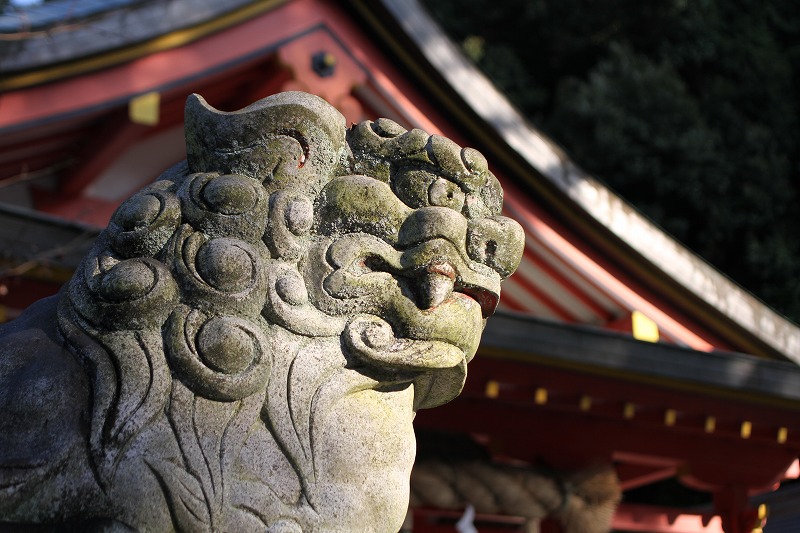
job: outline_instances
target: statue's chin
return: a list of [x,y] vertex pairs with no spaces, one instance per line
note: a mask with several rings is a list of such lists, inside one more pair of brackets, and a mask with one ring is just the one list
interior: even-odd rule
[[425,342],[433,342],[449,346],[452,357],[448,364],[441,364],[438,368],[443,368],[455,366],[463,360],[467,362],[471,361],[477,351],[485,322],[482,316],[481,308],[476,300],[462,293],[454,292],[448,299],[437,306],[426,310],[420,310],[415,308],[400,315],[404,320],[398,328],[400,336]]
[[483,327],[483,321],[480,306],[471,297],[458,293],[454,293],[449,299],[436,307],[425,310],[419,309],[412,304],[399,305],[394,309],[395,313],[386,317],[370,314],[357,315],[348,321],[343,334],[344,343],[350,353],[371,367],[394,371],[425,372],[457,367],[471,360],[477,349]]
[[459,293],[453,293],[450,298],[434,308],[422,310],[412,304],[398,305],[392,323],[380,316],[369,314],[357,315],[348,322],[342,335],[343,344],[348,354],[359,361],[358,368],[363,372],[384,383],[414,383],[415,393],[413,409],[430,408],[449,402],[458,395],[463,387],[466,376],[466,366],[477,350],[484,323],[480,306],[474,299]]
[[329,530],[323,526],[321,530],[395,532],[401,527],[408,505],[409,491],[408,481],[415,456],[415,441],[412,423],[413,419],[414,385],[407,384],[389,388],[356,390],[342,397],[324,419],[315,420],[314,437],[316,477],[319,481],[316,492],[321,506],[319,510],[323,522],[328,524]]

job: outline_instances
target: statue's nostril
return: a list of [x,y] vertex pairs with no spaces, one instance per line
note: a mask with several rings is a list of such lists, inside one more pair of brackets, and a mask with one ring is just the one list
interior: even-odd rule
[[497,250],[497,242],[493,240],[487,240],[485,248],[485,256],[488,258],[495,257]]

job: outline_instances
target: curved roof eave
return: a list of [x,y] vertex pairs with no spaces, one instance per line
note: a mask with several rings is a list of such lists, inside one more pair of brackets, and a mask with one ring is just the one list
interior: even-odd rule
[[[704,312],[716,314],[716,323],[727,329],[732,327],[765,349],[757,351],[788,359],[800,365],[800,328],[774,311],[644,217],[633,207],[597,180],[581,170],[556,146],[540,132],[531,126],[483,74],[465,58],[416,0],[380,0],[381,8],[403,34],[400,39],[413,46],[414,50],[405,50],[408,66],[413,68],[412,61],[422,59],[447,86],[447,92],[460,100],[456,105],[466,106],[492,134],[509,147],[527,168],[529,174],[541,176],[549,187],[568,200],[593,222],[602,226],[618,243],[631,250],[661,277],[665,276],[699,302],[705,302]],[[376,22],[375,4],[355,0],[350,3],[365,16]],[[425,78],[417,66],[417,75]]]
[[487,324],[483,335],[482,348],[484,356],[492,357],[497,352],[507,359],[518,358],[525,361],[546,359],[550,365],[565,368],[590,368],[593,374],[624,376],[629,380],[691,390],[699,390],[708,395],[729,398],[736,398],[800,409],[800,367],[792,362],[768,360],[741,353],[719,351],[707,353],[680,346],[642,341],[621,333],[577,324],[561,324],[515,313],[499,311]]
[[[78,10],[73,13],[71,1],[50,2],[36,8],[38,18],[47,23],[45,27],[26,27],[21,23],[26,19],[20,15],[17,21],[8,16],[0,16],[0,43],[5,45],[0,58],[0,91],[15,90],[101,69],[157,52],[184,45],[247,20],[288,0],[230,0],[224,3],[213,0],[175,0],[168,2],[152,2],[137,0],[117,0],[107,5],[102,2],[89,2],[84,11]],[[14,22],[21,26],[14,30]]]

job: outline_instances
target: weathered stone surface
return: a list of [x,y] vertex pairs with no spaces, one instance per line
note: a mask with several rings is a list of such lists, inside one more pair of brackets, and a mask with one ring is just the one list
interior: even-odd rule
[[231,114],[215,111],[198,96],[189,97],[186,117],[188,158],[123,204],[60,296],[40,302],[0,331],[0,524],[66,524],[79,530],[202,531],[398,531],[406,510],[415,445],[412,422],[416,409],[443,404],[459,394],[486,320],[498,302],[501,280],[515,270],[524,244],[520,227],[500,215],[503,193],[480,153],[418,130],[407,131],[387,118],[346,129],[343,117],[323,100],[305,93],[282,93]]

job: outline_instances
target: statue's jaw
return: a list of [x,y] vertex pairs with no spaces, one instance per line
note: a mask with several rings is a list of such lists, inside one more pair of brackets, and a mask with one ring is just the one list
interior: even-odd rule
[[[348,317],[343,330],[344,347],[356,365],[366,372],[383,375],[390,380],[401,374],[418,385],[415,407],[431,407],[452,400],[462,389],[467,363],[476,353],[484,323],[484,308],[478,301],[459,290],[463,286],[475,287],[491,296],[498,291],[488,283],[481,285],[453,244],[443,239],[434,239],[417,244],[401,252],[379,238],[361,232],[318,243],[302,269],[313,305],[330,317]],[[440,379],[426,376],[450,375],[444,384]],[[436,399],[429,397],[434,389]]]
[[347,352],[377,376],[383,376],[382,380],[406,379],[415,385],[414,409],[434,407],[450,401],[458,395],[463,387],[468,363],[476,353],[484,323],[481,314],[481,308],[476,301],[460,293],[454,293],[447,301],[433,309],[421,310],[409,299],[404,299],[392,317],[400,321],[391,323],[373,314],[359,315],[350,320],[343,334],[344,345]]

